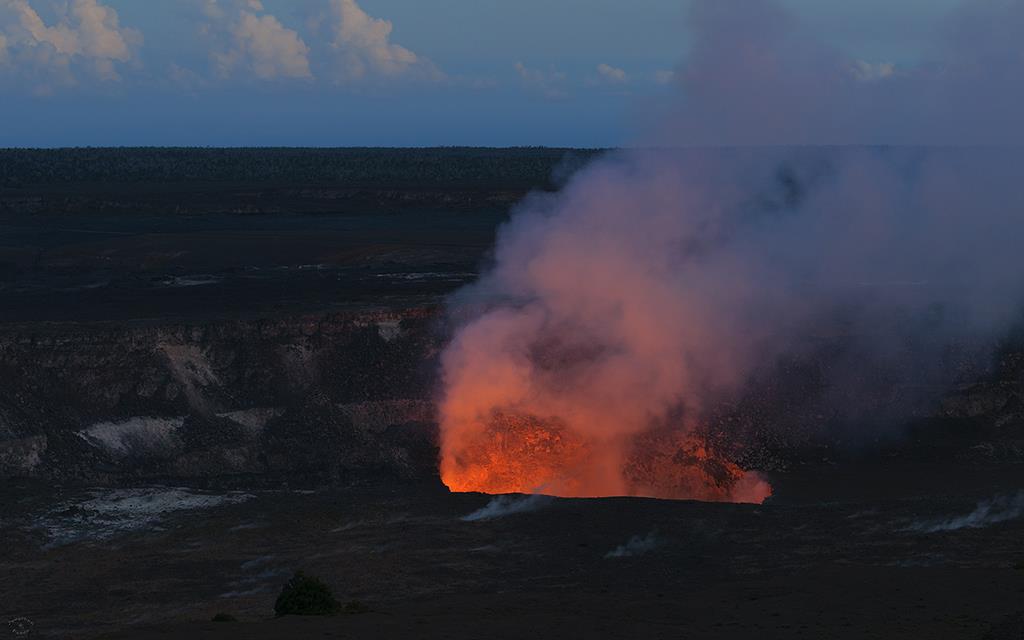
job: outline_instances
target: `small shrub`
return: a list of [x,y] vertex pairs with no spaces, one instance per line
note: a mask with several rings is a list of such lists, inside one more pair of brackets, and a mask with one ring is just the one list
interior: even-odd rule
[[230,614],[221,612],[216,614],[212,619],[213,622],[236,622],[238,621],[236,617]]
[[296,615],[304,616],[323,615],[334,615],[339,613],[343,610],[341,605],[335,598],[329,586],[316,577],[304,575],[300,570],[286,583],[275,604],[275,612],[277,616]]

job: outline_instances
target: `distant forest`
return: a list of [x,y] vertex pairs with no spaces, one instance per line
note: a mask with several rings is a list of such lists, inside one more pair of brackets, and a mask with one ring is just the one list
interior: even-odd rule
[[120,148],[0,149],[0,213],[86,214],[91,213],[322,213],[418,207],[470,208],[507,206],[532,190],[551,190],[580,166],[603,151],[591,149],[518,148],[235,148]]
[[88,183],[221,182],[317,183],[361,187],[456,186],[520,188],[545,185],[562,164],[583,161],[599,152],[595,150],[544,148],[519,148],[503,149],[454,148],[343,148],[331,149],[309,148],[82,148],[60,149],[0,149],[0,187],[17,187],[31,185]]

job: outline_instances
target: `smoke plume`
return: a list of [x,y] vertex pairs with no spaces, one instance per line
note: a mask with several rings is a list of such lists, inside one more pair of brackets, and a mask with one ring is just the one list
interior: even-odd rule
[[[966,94],[1020,100],[1020,83],[999,86],[1012,75],[965,56],[959,39],[943,33],[940,44],[951,59],[910,70],[866,66],[817,41],[771,1],[693,3],[694,49],[677,72],[678,96],[659,110],[658,147],[616,151],[580,170],[558,194],[530,197],[500,232],[492,266],[479,281],[453,299],[452,316],[458,328],[443,357],[442,476],[453,490],[546,492],[561,495],[637,495],[760,502],[770,491],[759,475],[743,471],[698,432],[760,387],[787,361],[822,361],[815,383],[837,422],[862,420],[870,397],[915,382],[930,388],[948,384],[950,345],[977,356],[1016,319],[1024,286],[1018,242],[1024,227],[1024,166],[1016,149],[983,147],[876,147],[878,143],[1014,142],[1019,128],[1007,126],[1004,102],[978,105]],[[988,24],[1024,26],[1020,2],[1001,3],[1005,14],[959,11],[955,21],[983,34]],[[1021,63],[1021,56],[993,41],[986,62]],[[887,420],[908,410],[905,402],[892,402]]]

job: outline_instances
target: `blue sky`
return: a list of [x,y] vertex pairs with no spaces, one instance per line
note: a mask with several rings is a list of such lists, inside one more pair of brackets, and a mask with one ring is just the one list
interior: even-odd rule
[[[672,70],[687,56],[688,2],[673,0],[261,0],[0,0],[0,146],[123,145],[526,145],[609,146],[628,142],[645,103],[670,90]],[[929,57],[929,43],[955,0],[784,0],[786,7],[823,41],[871,64],[915,64]]]

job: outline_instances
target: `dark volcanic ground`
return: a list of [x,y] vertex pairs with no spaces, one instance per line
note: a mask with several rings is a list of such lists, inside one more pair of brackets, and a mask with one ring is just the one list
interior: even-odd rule
[[[778,495],[763,506],[624,499],[578,500],[508,497],[522,512],[468,520],[492,502],[489,496],[451,494],[424,484],[343,490],[212,493],[162,487],[62,492],[25,486],[8,486],[0,531],[6,543],[0,555],[3,613],[32,620],[37,637],[90,638],[551,638],[1019,638],[1024,601],[1024,497],[1007,488],[1023,486],[1018,468],[993,468],[969,474],[927,467],[833,471],[777,478]],[[327,618],[272,618],[274,599],[287,578],[299,568],[323,577],[344,601],[359,600],[370,612]],[[235,623],[207,622],[222,611],[238,617]],[[1008,499],[989,503],[999,493]]]
[[421,211],[312,216],[273,215],[147,216],[111,215],[0,215],[0,322],[71,321],[175,320],[274,313],[320,312],[356,306],[377,306],[435,299],[474,279],[483,254],[492,246],[496,226],[508,215],[503,209],[443,212]]
[[[1020,640],[1024,626],[1024,356],[1013,354],[999,375],[957,389],[908,436],[869,451],[845,452],[828,443],[781,442],[751,464],[769,473],[777,495],[761,506],[625,499],[574,500],[449,494],[436,479],[436,429],[431,416],[438,348],[437,307],[443,295],[474,279],[507,208],[378,208],[325,215],[88,215],[0,214],[0,624],[0,639],[32,626],[32,638],[592,638],[944,638]],[[359,600],[369,612],[328,618],[273,618],[273,602],[288,576],[300,568],[324,578],[343,601]],[[234,615],[239,623],[208,623],[217,612]]]

